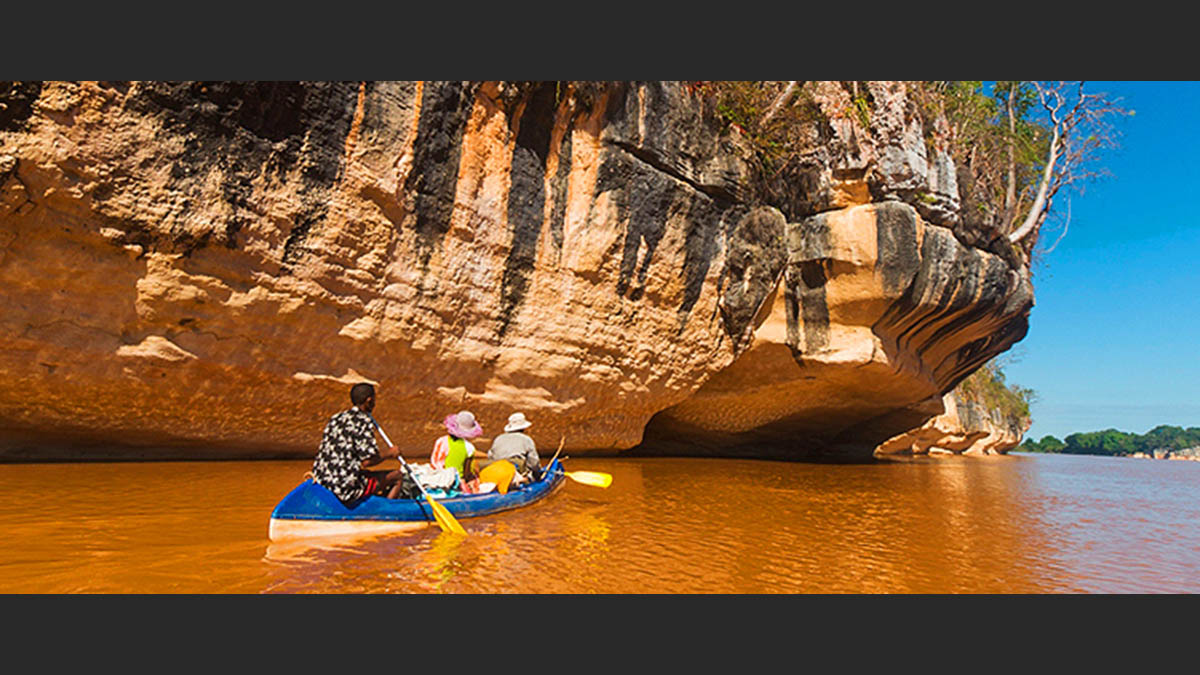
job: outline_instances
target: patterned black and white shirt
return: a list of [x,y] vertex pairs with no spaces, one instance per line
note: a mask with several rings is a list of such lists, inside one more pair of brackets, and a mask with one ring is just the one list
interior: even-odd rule
[[363,496],[368,476],[361,467],[361,461],[378,455],[378,447],[375,440],[373,422],[368,414],[354,407],[332,416],[324,431],[312,471],[314,481],[330,490],[344,503],[349,503]]

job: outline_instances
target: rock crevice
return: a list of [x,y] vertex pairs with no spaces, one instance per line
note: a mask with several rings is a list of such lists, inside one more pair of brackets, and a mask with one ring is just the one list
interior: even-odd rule
[[[0,87],[0,99],[22,115],[0,118],[0,282],[6,290],[0,336],[0,458],[79,456],[80,452],[161,456],[312,456],[327,417],[345,406],[348,379],[373,380],[380,388],[379,418],[412,456],[427,452],[446,413],[472,408],[490,436],[518,408],[533,420],[544,445],[565,436],[565,450],[802,458],[858,458],[942,412],[931,405],[974,369],[1024,336],[1033,290],[1008,260],[967,244],[957,230],[954,168],[942,154],[929,158],[903,83],[873,83],[869,130],[839,112],[839,86],[811,83],[832,118],[812,131],[805,173],[793,175],[784,198],[767,200],[748,143],[716,115],[712,104],[679,83],[505,83],[501,82],[253,83],[49,82]],[[30,334],[28,325],[62,326]]]

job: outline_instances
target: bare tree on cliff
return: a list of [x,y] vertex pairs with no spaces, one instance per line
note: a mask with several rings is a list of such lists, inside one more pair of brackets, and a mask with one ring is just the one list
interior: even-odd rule
[[788,81],[788,83],[782,92],[777,95],[766,112],[759,123],[764,126],[772,120],[786,104],[788,104],[798,91],[805,83],[805,81]]
[[[1118,135],[1112,124],[1114,117],[1134,114],[1103,93],[1085,93],[1083,81],[1050,83],[1034,81],[1030,82],[997,82],[997,92],[1005,97],[1005,115],[1007,119],[1007,172],[1000,230],[1007,234],[1008,240],[1030,254],[1038,234],[1052,211],[1054,201],[1062,189],[1073,185],[1081,189],[1084,182],[1108,173],[1097,164],[1102,149],[1116,147]],[[1041,150],[1034,167],[1041,165],[1039,175],[1021,187],[1018,175],[1018,147],[1023,141]],[[1018,128],[1025,110],[1020,105],[1023,95],[1028,109],[1031,89],[1045,118],[1025,127],[1034,133],[1022,135]],[[1069,224],[1069,204],[1063,233]]]
[[[1119,135],[1112,123],[1119,117],[1133,114],[1106,94],[1085,92],[1085,82],[998,81],[989,95],[980,81],[926,81],[910,83],[910,90],[922,111],[927,136],[940,134],[936,120],[943,117],[949,129],[950,151],[957,166],[965,170],[958,180],[964,192],[964,229],[973,230],[989,245],[1007,241],[1015,255],[1030,260],[1045,222],[1056,214],[1063,219],[1062,237],[1070,223],[1070,204],[1056,212],[1056,201],[1069,186],[1081,191],[1088,180],[1108,174],[1098,162],[1103,150],[1116,147]],[[805,141],[792,131],[825,116],[818,105],[808,101],[809,115],[798,104],[809,81],[692,82],[689,89],[716,91],[720,115],[747,132],[776,173],[805,148]],[[859,93],[860,81],[842,82],[857,104],[871,105]]]

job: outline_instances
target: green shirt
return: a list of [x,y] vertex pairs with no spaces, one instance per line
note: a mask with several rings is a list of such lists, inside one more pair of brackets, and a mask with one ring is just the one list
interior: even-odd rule
[[474,455],[475,450],[474,446],[464,439],[454,439],[447,435],[438,438],[431,456],[431,463],[435,468],[454,467],[461,475],[464,471],[465,459]]

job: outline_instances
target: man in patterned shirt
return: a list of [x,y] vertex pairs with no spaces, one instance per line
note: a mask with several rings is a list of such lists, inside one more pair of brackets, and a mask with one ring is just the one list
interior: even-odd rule
[[358,383],[351,388],[350,396],[353,407],[331,417],[324,431],[312,471],[314,481],[328,489],[347,505],[372,494],[386,494],[391,498],[401,496],[403,468],[392,471],[368,471],[367,467],[373,466],[389,458],[397,458],[400,454],[394,445],[380,452],[375,440],[373,420],[370,415],[375,405],[375,389],[369,383]]

